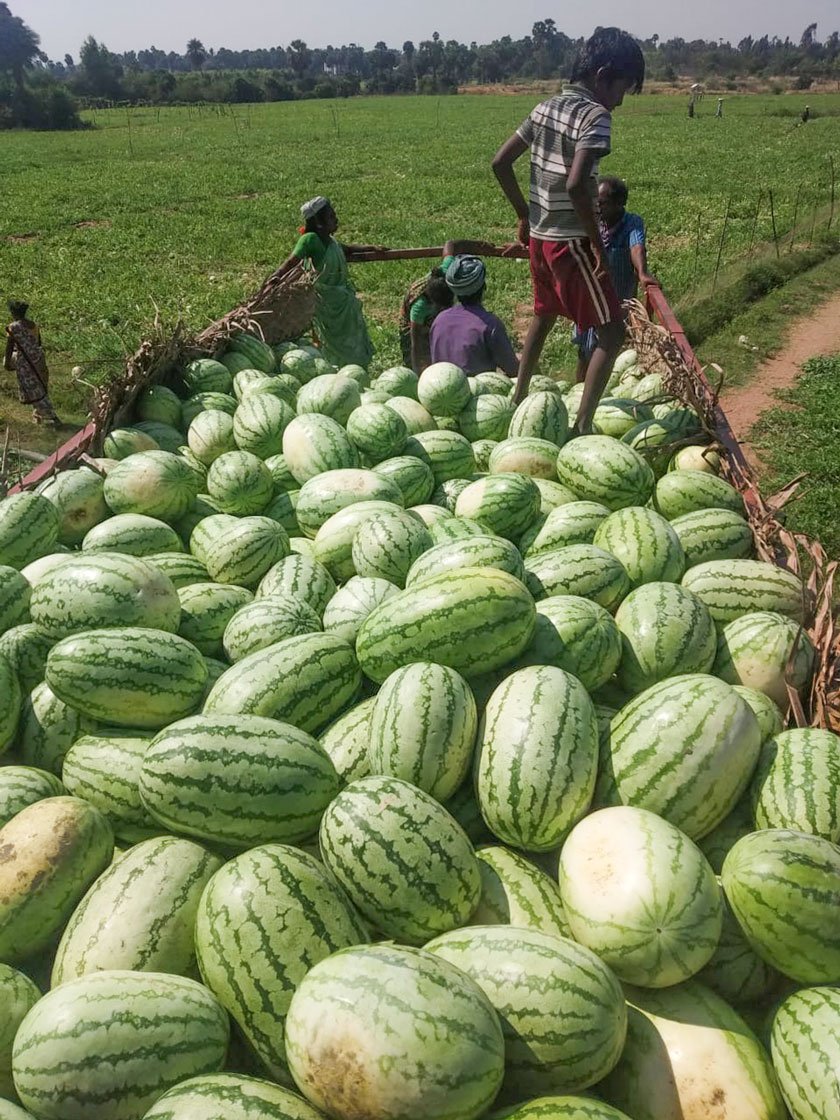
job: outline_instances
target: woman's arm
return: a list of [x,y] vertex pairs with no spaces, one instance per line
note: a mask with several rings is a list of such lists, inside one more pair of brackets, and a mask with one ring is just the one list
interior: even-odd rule
[[411,346],[411,362],[413,371],[419,376],[431,363],[430,340],[430,331],[428,325],[412,322],[410,326]]

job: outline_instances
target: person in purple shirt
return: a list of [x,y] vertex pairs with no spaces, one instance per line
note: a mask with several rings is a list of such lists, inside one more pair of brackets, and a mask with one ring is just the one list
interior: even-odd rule
[[432,323],[430,334],[431,363],[449,362],[459,366],[468,375],[499,369],[514,379],[518,371],[518,362],[503,322],[483,306],[482,301],[486,286],[486,267],[478,257],[465,255],[457,257],[448,267],[445,275],[447,284],[458,302],[455,306],[439,313]]

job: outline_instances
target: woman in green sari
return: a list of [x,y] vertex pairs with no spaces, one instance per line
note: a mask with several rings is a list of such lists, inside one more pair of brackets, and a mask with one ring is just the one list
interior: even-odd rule
[[333,237],[339,225],[335,211],[327,198],[320,196],[306,202],[300,209],[305,225],[291,256],[279,267],[278,276],[288,272],[302,262],[315,273],[317,304],[314,322],[315,332],[325,358],[338,367],[354,363],[367,369],[373,354],[373,348],[364,318],[362,307],[349,276],[348,261],[355,254],[379,248],[374,246],[341,244]]

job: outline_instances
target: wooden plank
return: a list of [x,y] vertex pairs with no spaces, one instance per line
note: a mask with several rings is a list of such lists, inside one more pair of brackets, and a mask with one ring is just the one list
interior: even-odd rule
[[93,439],[95,432],[95,425],[91,420],[85,427],[72,436],[53,453],[26,475],[20,483],[10,489],[10,494],[33,488],[50,477],[58,471],[64,469],[77,460],[85,451]]

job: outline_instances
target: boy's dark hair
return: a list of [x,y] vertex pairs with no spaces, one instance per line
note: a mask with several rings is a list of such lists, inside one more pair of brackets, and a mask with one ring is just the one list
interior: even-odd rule
[[437,267],[431,270],[430,275],[424,290],[424,295],[434,306],[442,308],[451,308],[454,302],[454,295],[446,283],[444,269]]
[[619,205],[625,206],[628,199],[628,188],[626,182],[620,178],[615,176],[604,176],[599,178],[599,185],[605,186],[610,197],[614,201]]
[[600,70],[604,70],[608,80],[625,79],[631,82],[631,92],[641,93],[645,75],[645,59],[637,42],[630,34],[614,27],[598,29],[577,51],[571,71],[571,81],[576,82],[592,77]]
[[28,311],[28,303],[21,301],[12,300],[8,302],[8,310],[15,319],[24,319]]

